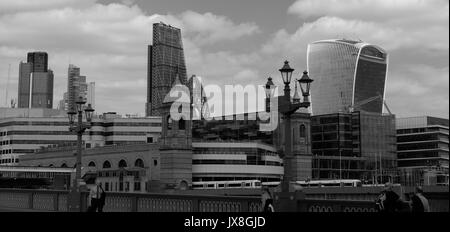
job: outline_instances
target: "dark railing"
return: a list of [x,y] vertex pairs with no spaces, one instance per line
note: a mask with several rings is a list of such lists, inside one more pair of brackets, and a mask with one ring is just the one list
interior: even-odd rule
[[[108,192],[107,195],[104,210],[106,212],[262,212],[261,197],[251,196],[200,195],[202,194],[190,195],[186,194],[140,193],[124,193]],[[41,190],[11,189],[0,189],[0,209],[9,209],[13,211],[56,211],[63,212],[68,211],[69,191]],[[302,212],[376,212],[376,206],[373,198],[361,200],[342,199],[344,192],[339,192],[331,191],[324,194],[328,195],[322,199],[310,199],[306,193],[306,199],[297,201],[297,211]],[[432,212],[448,212],[448,187],[446,191],[426,192],[426,196],[429,200]],[[83,191],[82,197],[81,211],[87,211],[87,205],[88,193]],[[358,194],[365,192],[371,197],[376,193],[363,191]],[[321,194],[314,191],[317,196]]]

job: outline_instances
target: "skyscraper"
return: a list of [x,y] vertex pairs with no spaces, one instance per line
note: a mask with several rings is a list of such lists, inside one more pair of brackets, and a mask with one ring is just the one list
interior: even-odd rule
[[319,115],[336,113],[340,112],[347,113],[352,108],[375,113],[382,113],[386,78],[387,74],[388,60],[388,54],[380,47],[359,41],[343,40],[325,40],[312,43],[308,45],[307,60],[307,64],[310,75],[315,81],[311,91],[312,111],[314,115]]
[[153,45],[148,46],[148,59],[147,82],[147,92],[146,115],[149,116],[161,116],[161,106],[164,98],[171,88],[177,74],[179,75],[180,83],[187,85],[187,80],[186,67],[185,63],[183,47],[181,36],[181,30],[161,22],[153,24]]
[[19,74],[18,97],[18,108],[53,108],[53,84],[54,78],[52,70],[48,69],[48,55],[44,52],[32,52],[27,54],[27,63],[21,62],[19,66]]
[[72,64],[69,64],[68,73],[68,88],[66,93],[64,93],[63,101],[60,101],[59,109],[68,110],[72,109],[72,107],[75,107],[75,103],[79,96],[81,96],[86,100],[88,104],[91,104],[94,108],[95,100],[95,82],[86,83],[86,76],[80,76],[80,68]]

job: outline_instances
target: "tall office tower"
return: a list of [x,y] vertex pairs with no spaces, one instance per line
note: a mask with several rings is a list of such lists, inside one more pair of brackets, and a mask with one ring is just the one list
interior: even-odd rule
[[153,24],[153,45],[148,47],[147,95],[146,112],[147,116],[161,116],[161,106],[164,98],[171,88],[177,74],[179,75],[180,82],[185,85],[187,84],[187,78],[183,47],[180,29],[165,24],[161,22]]
[[80,68],[74,65],[69,64],[68,73],[68,88],[67,93],[64,94],[64,100],[63,98],[64,103],[60,103],[60,109],[69,110],[73,108],[74,110],[76,100],[81,96],[86,100],[88,104],[92,104],[94,98],[95,84],[94,82],[88,83],[86,81],[86,76],[80,76]]
[[48,54],[45,52],[32,52],[27,54],[27,63],[33,63],[31,72],[47,72],[48,68]]
[[20,61],[19,68],[18,102],[18,108],[53,108],[53,84],[54,78],[52,70],[48,69],[48,55],[44,52],[33,52],[28,54],[27,59],[27,63],[21,62]]
[[340,112],[345,113],[350,112],[355,109],[376,113],[382,113],[388,62],[388,54],[380,47],[359,41],[343,40],[325,40],[312,43],[308,45],[307,60],[307,65],[310,75],[315,81],[311,91],[312,111],[314,115],[319,115],[336,113]]

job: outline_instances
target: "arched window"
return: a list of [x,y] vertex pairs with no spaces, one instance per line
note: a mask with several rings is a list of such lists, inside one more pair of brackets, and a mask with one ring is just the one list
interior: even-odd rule
[[144,167],[144,163],[142,159],[137,159],[135,162],[135,167],[145,168]]
[[125,160],[120,160],[118,164],[119,169],[120,168],[124,168],[127,167],[127,164]]
[[186,123],[184,119],[183,118],[179,118],[181,119],[178,121],[178,129],[181,130],[185,130],[186,128]]
[[305,125],[301,124],[303,125],[300,125],[300,138],[306,138],[306,129]]
[[88,165],[90,167],[96,167],[96,166],[95,162],[91,161]]
[[168,116],[167,117],[167,129],[170,130],[172,129],[172,123],[173,121],[170,115]]
[[111,165],[109,161],[104,161],[103,166],[104,170],[105,169],[111,168]]
[[68,167],[66,163],[64,163],[60,166],[64,168]]
[[55,165],[51,164],[50,163],[49,167],[53,167]]

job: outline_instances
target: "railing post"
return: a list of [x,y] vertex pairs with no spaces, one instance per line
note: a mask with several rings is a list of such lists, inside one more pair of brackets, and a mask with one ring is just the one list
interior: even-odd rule
[[241,206],[242,207],[240,212],[249,212],[249,208],[250,200],[244,200],[240,201],[243,203],[240,204]]
[[59,197],[59,193],[55,193],[53,196],[54,204],[53,203],[54,207],[54,211],[58,211],[59,209],[58,210],[59,203],[58,201]]
[[137,212],[138,210],[138,197],[136,196],[132,196],[131,199],[131,212]]
[[33,209],[33,204],[34,192],[30,192],[29,197],[29,203],[28,206],[29,204],[29,209]]
[[193,200],[192,198],[192,212],[199,212],[200,210],[199,211],[200,205],[200,200],[198,198],[194,198]]

